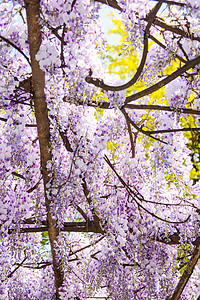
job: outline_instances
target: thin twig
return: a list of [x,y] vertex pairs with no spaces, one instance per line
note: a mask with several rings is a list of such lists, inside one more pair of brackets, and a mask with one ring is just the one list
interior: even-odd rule
[[[149,37],[151,40],[158,44],[158,45],[164,49],[166,49],[166,46],[157,39],[152,35],[150,33]],[[175,54],[175,57],[179,59],[181,62],[186,63],[186,60],[177,54]]]
[[[102,233],[102,234],[104,233],[102,229],[100,224],[100,220],[97,214],[96,213],[94,208],[91,208],[92,213],[95,225],[96,225],[97,231]],[[92,201],[92,200],[89,196],[89,192],[85,178],[83,178],[82,181],[82,185],[84,194],[89,205],[91,205]]]
[[114,168],[107,156],[105,154],[104,158],[107,163],[116,175],[120,181],[124,186],[129,194],[138,206],[139,207],[149,214],[157,219],[158,219],[164,222],[174,224],[178,224],[185,223],[189,220],[190,216],[190,215],[183,221],[170,221],[162,218],[158,216],[151,212],[138,202],[136,198],[138,198],[138,196],[132,190],[125,182],[117,172]]
[[100,242],[104,237],[105,239],[105,236],[100,237],[99,239],[92,243],[79,249],[75,251],[70,253],[69,256],[72,256],[78,253],[79,252],[80,252],[86,249],[95,245]]
[[162,143],[167,144],[168,144],[167,142],[160,140],[160,139],[153,136],[149,132],[144,130],[135,124],[135,121],[134,123],[130,117],[129,117],[124,108],[121,108],[121,112],[122,112],[127,122],[128,122],[138,131],[151,138]]
[[39,185],[42,179],[42,176],[35,185],[27,190],[26,192],[29,193],[33,192],[36,188],[37,190],[37,188]]
[[20,268],[27,258],[26,256],[17,267],[11,272],[8,274],[10,275],[6,276],[8,277],[1,281],[4,282],[6,280],[8,280],[6,279],[12,277],[13,274]]
[[[37,127],[37,125],[35,124],[25,124],[25,127],[30,127],[28,128]],[[7,122],[7,119],[5,118],[0,118],[0,121]],[[20,123],[16,121],[16,122],[13,123],[16,125],[20,125]]]
[[195,40],[200,41],[200,37],[196,36],[195,37],[193,33],[191,33],[191,34],[181,29],[177,26],[169,25],[165,23],[157,18],[153,21],[154,25],[156,25],[166,30],[182,36],[183,37],[193,40]]
[[126,121],[128,129],[129,136],[131,145],[132,158],[136,157],[135,156],[135,146],[132,133],[131,129],[130,122],[128,122],[127,118]]
[[24,180],[26,180],[26,178],[22,175],[14,171],[13,170],[12,175],[13,175]]
[[60,56],[61,64],[61,68],[65,67],[66,65],[65,66],[65,61],[63,52],[64,44],[64,39],[65,33],[66,25],[64,22],[63,27],[61,41],[61,52]]
[[73,10],[74,5],[75,7],[76,1],[77,0],[73,0],[71,5],[71,9],[70,12],[74,11]]
[[30,60],[29,59],[21,49],[12,42],[6,38],[1,35],[0,34],[0,38],[6,42],[6,43],[10,45],[18,51],[18,52],[22,54],[29,64],[31,66]]
[[52,262],[40,262],[38,263],[31,263],[23,265],[22,266],[23,268],[36,269],[42,269],[47,267],[48,266],[52,265]]

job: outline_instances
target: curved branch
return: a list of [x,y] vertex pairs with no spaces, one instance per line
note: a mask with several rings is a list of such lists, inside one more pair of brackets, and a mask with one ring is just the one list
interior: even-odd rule
[[163,2],[163,0],[160,0],[150,12],[148,15],[148,21],[144,34],[144,38],[143,45],[144,43],[142,58],[139,66],[135,74],[131,80],[125,84],[118,86],[113,86],[107,85],[101,80],[97,78],[93,78],[92,76],[88,75],[85,79],[87,83],[90,83],[107,91],[120,91],[128,88],[132,86],[137,81],[141,74],[143,70],[146,61],[148,50],[148,37],[150,28],[155,18],[157,13]]
[[128,97],[126,97],[125,104],[124,106],[132,101],[139,99],[154,92],[158,90],[175,79],[180,76],[188,70],[194,67],[200,63],[200,56],[199,56],[194,59],[189,61],[182,67],[178,69],[170,75],[165,78],[152,86],[144,90],[134,94]]
[[101,80],[97,78],[93,78],[93,77],[88,75],[85,79],[86,82],[94,85],[103,89],[103,90],[110,91],[120,91],[128,88],[132,86],[137,80],[141,74],[145,63],[146,61],[148,50],[148,39],[146,34],[144,37],[144,45],[142,58],[139,66],[136,73],[135,74],[131,80],[125,84],[118,86],[111,86],[104,83],[103,80]]

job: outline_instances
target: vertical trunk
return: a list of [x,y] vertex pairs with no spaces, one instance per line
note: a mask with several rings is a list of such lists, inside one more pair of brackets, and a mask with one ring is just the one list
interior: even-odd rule
[[50,180],[48,172],[46,166],[48,161],[52,160],[50,140],[50,131],[47,106],[44,92],[45,82],[45,76],[44,72],[40,69],[39,64],[35,57],[38,51],[42,41],[40,27],[38,22],[38,18],[40,14],[40,0],[25,0],[27,18],[28,34],[29,45],[31,61],[32,75],[33,82],[34,102],[36,120],[37,124],[37,128],[39,140],[41,161],[41,167],[43,179],[44,187],[45,198],[45,202],[47,213],[47,218],[48,230],[51,248],[55,278],[56,295],[56,299],[59,299],[58,288],[62,285],[63,279],[63,274],[61,262],[56,259],[55,247],[54,243],[59,233],[59,229],[56,225],[56,223],[52,218],[50,212],[50,199],[48,199],[46,191],[46,185]]

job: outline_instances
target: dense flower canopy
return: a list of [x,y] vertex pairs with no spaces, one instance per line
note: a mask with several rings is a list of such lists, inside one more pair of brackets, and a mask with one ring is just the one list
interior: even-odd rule
[[[198,172],[193,178],[194,168],[198,168],[198,152],[193,149],[193,140],[199,148],[200,79],[200,1],[184,0],[176,1],[116,0],[42,0],[0,0],[1,27],[0,34],[0,198],[0,299],[106,299],[197,299],[199,294],[200,267],[197,263],[200,255],[200,186]],[[108,45],[102,29],[99,14],[103,4],[109,6],[111,11],[119,10],[125,36],[122,40],[115,59],[111,64],[112,49]]]

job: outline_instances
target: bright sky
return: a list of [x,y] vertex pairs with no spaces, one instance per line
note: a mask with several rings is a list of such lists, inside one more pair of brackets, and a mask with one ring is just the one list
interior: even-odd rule
[[[120,14],[117,10],[107,6],[108,5],[102,5],[102,8],[100,12],[101,21],[103,26],[104,32],[107,33],[110,29],[114,29],[115,28],[114,25],[111,20],[111,16],[108,15],[114,14],[117,17],[115,18],[120,18]],[[108,34],[110,35],[106,35],[108,40],[109,40],[109,44],[117,45],[119,41],[116,34]]]

